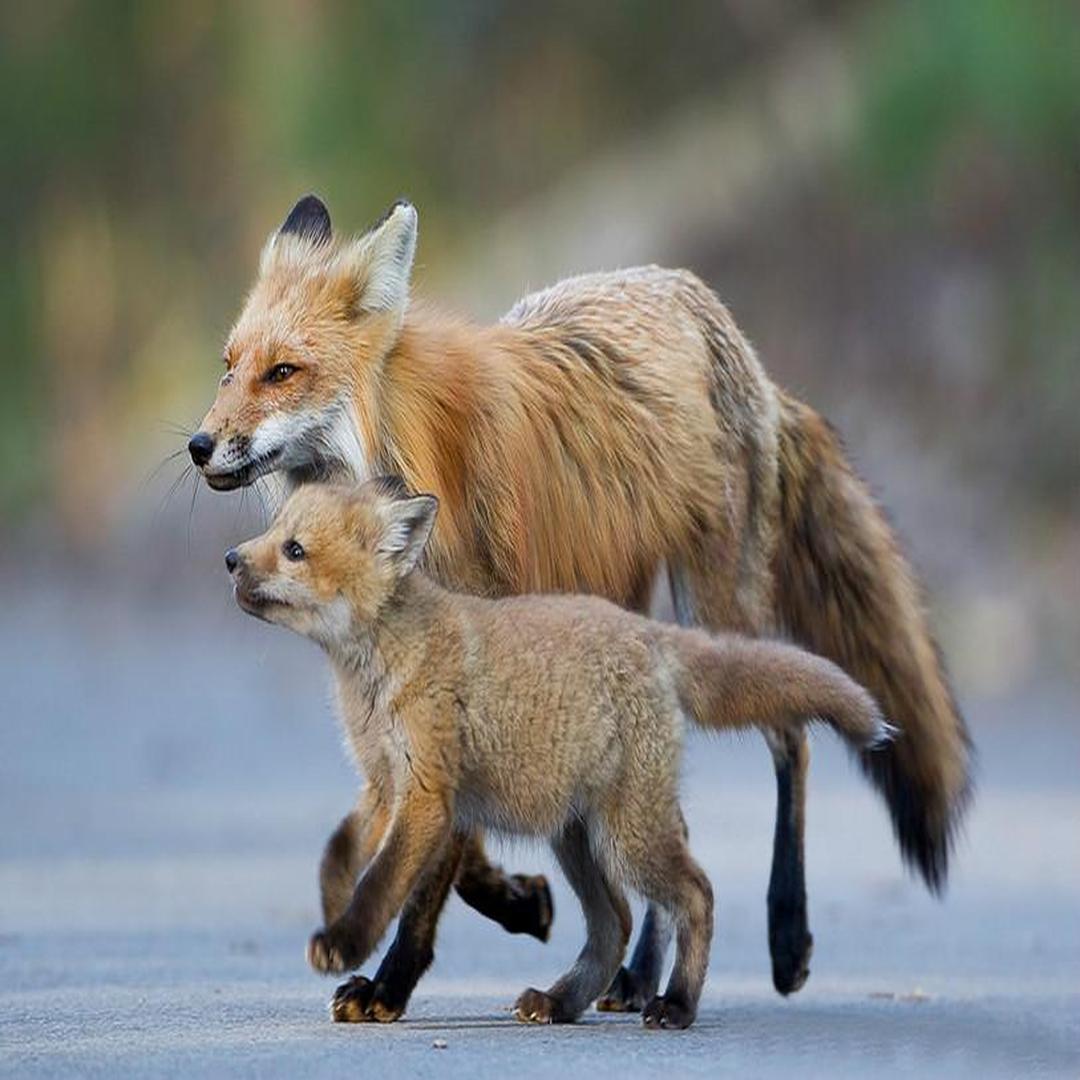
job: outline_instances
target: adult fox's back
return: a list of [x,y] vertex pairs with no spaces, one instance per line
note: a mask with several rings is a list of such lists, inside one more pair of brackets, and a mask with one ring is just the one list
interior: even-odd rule
[[[634,287],[617,286],[614,275],[586,275],[521,301],[507,317],[583,354],[590,343],[596,354],[592,362],[611,384],[607,401],[633,387],[648,403],[650,416],[662,422],[671,380],[693,376],[690,366],[657,363],[634,337],[662,333],[657,326],[679,327],[680,319],[662,320],[661,304],[669,304],[695,320],[701,338],[684,349],[687,356],[706,349],[712,361],[706,392],[721,436],[712,440],[713,462],[731,491],[735,463],[744,470],[742,519],[729,557],[739,564],[731,575],[736,595],[720,618],[743,628],[780,631],[838,664],[873,693],[902,736],[884,750],[861,757],[865,769],[886,800],[903,856],[936,893],[945,885],[950,849],[970,793],[971,741],[957,708],[923,609],[918,583],[880,509],[847,461],[837,436],[818,414],[769,384],[753,352],[714,293],[689,273],[646,268],[629,272]],[[707,520],[711,511],[699,508],[681,491],[678,512],[670,514],[664,557],[674,561],[696,558],[694,520]],[[635,455],[636,479],[649,477],[648,462]],[[562,529],[557,533],[566,547],[578,544],[577,536]],[[692,610],[683,614],[685,621],[715,622]],[[598,545],[598,553],[622,547],[629,533],[611,545]],[[604,326],[591,339],[580,326]]]

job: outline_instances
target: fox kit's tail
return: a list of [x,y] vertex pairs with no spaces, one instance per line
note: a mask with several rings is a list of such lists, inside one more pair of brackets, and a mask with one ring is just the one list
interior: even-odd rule
[[845,459],[836,435],[816,413],[792,399],[782,396],[780,434],[781,531],[774,565],[775,587],[782,628],[796,640],[840,665],[875,695],[889,722],[898,728],[901,736],[881,752],[862,756],[862,764],[887,801],[903,857],[920,872],[930,889],[938,893],[945,885],[951,844],[970,793],[971,741],[957,708],[923,612],[919,587],[881,511]]
[[887,743],[893,733],[870,694],[832,662],[791,645],[736,636],[712,637],[702,631],[676,631],[675,650],[677,661],[676,687],[682,707],[701,726],[714,729],[756,728],[785,733],[814,719],[828,723],[856,750],[871,750]]

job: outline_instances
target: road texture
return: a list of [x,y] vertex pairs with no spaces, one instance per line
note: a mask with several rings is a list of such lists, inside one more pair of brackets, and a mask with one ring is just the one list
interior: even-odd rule
[[[555,873],[556,928],[549,945],[508,936],[452,898],[441,932],[438,958],[405,1021],[387,1027],[333,1025],[325,1009],[334,983],[306,970],[302,951],[316,920],[315,868],[323,839],[352,800],[356,785],[330,714],[322,660],[310,646],[239,616],[221,592],[154,594],[145,581],[114,590],[29,586],[8,575],[0,636],[0,1076],[461,1076],[465,1077],[688,1076],[1080,1076],[1080,705],[1069,687],[1049,686],[1005,700],[965,702],[980,753],[979,792],[945,902],[933,901],[900,867],[883,809],[829,733],[815,735],[808,827],[808,880],[816,947],[808,986],[786,1001],[770,988],[764,911],[773,805],[771,767],[760,740],[695,737],[687,756],[685,799],[693,847],[714,883],[718,907],[711,970],[699,1022],[686,1033],[646,1032],[635,1017],[588,1016],[574,1027],[525,1028],[509,1020],[509,1005],[525,985],[545,986],[577,953],[583,929],[572,897]],[[513,869],[552,868],[546,851],[520,843],[495,849]]]

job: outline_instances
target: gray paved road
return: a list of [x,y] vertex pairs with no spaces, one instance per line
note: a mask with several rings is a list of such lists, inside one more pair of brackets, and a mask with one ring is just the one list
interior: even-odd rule
[[[504,935],[453,900],[446,916],[436,967],[421,986],[407,1021],[387,1028],[334,1026],[324,1012],[332,985],[304,969],[303,946],[316,918],[315,863],[324,836],[351,800],[354,782],[330,719],[321,660],[312,649],[237,615],[222,590],[162,596],[168,616],[148,605],[146,581],[107,592],[25,586],[7,575],[0,641],[0,1075],[319,1075],[350,1072],[381,1076],[826,1076],[1078,1076],[1080,1071],[1080,709],[1067,689],[1049,688],[1013,701],[967,703],[981,752],[980,792],[948,899],[935,903],[901,873],[881,807],[828,735],[816,736],[808,833],[811,916],[817,943],[811,979],[801,995],[782,1001],[769,987],[763,899],[768,871],[772,794],[768,757],[757,740],[693,740],[684,787],[694,847],[713,879],[719,904],[711,973],[700,1022],[684,1034],[644,1032],[635,1019],[593,1016],[571,1029],[521,1029],[507,1018],[508,1005],[525,984],[543,985],[577,952],[582,926],[565,887],[556,883],[557,929],[548,946]],[[515,868],[551,867],[544,852],[519,844],[500,853]]]

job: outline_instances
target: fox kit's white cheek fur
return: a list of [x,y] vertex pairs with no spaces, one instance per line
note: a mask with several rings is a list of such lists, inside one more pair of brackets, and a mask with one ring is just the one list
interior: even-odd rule
[[343,597],[339,596],[327,604],[322,604],[313,611],[310,636],[320,644],[328,648],[340,647],[347,642],[351,634],[352,618],[350,606]]

